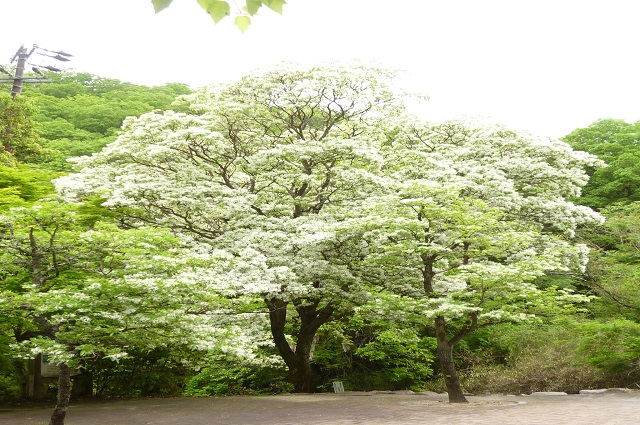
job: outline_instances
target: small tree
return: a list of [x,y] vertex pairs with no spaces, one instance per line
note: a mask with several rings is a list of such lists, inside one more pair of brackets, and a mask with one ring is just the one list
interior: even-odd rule
[[[38,204],[29,208],[17,208],[0,217],[0,264],[2,276],[0,297],[9,314],[19,317],[23,325],[15,332],[27,336],[14,348],[28,358],[44,352],[59,367],[58,402],[51,418],[51,425],[63,424],[70,395],[70,368],[82,366],[83,359],[109,358],[117,359],[127,355],[128,350],[135,348],[147,350],[172,344],[180,344],[203,349],[229,330],[220,330],[215,321],[202,313],[213,310],[214,296],[203,288],[203,282],[195,282],[190,277],[198,270],[197,261],[185,253],[176,238],[163,231],[145,228],[122,230],[111,224],[98,223],[89,229],[76,207],[52,202]],[[180,251],[181,259],[175,258]]]

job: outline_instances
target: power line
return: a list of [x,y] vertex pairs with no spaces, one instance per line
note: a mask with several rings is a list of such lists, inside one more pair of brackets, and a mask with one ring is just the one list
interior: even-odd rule
[[32,66],[32,70],[38,75],[34,77],[24,76],[26,66],[30,57],[34,53],[61,61],[65,62],[70,60],[71,54],[61,51],[55,51],[42,48],[34,44],[30,51],[22,44],[12,58],[11,63],[16,62],[15,70],[13,75],[5,68],[0,65],[0,72],[9,76],[10,78],[5,77],[0,79],[0,83],[13,83],[11,94],[13,98],[22,93],[23,83],[27,82],[32,83],[47,83],[51,82],[42,71],[41,69],[46,69],[53,72],[60,72],[61,70],[55,67],[46,65]]

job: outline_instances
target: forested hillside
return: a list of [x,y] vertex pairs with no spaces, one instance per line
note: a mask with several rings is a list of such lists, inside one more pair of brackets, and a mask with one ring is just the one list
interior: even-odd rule
[[[69,377],[73,368],[80,371],[73,384],[96,396],[199,395],[326,391],[336,379],[349,390],[400,389],[448,391],[451,401],[464,401],[464,392],[574,391],[605,386],[631,386],[640,380],[640,289],[640,200],[638,169],[640,123],[603,119],[556,142],[510,129],[464,121],[429,123],[405,114],[402,97],[392,90],[393,73],[383,69],[280,70],[244,78],[237,83],[193,92],[183,84],[146,87],[81,73],[53,76],[50,84],[30,85],[13,101],[8,93],[0,93],[0,397],[17,398],[23,390],[27,359],[44,352]],[[44,396],[56,394],[53,380]]]
[[156,109],[167,110],[178,95],[189,93],[190,89],[184,84],[168,84],[163,86],[149,87],[132,84],[113,79],[108,79],[85,73],[72,74],[51,75],[52,83],[27,85],[24,91],[24,97],[33,101],[38,112],[32,117],[38,124],[38,129],[44,141],[42,146],[51,151],[51,155],[45,163],[46,167],[65,170],[69,169],[66,158],[90,154],[98,151],[108,143],[114,140],[126,116],[137,116]]

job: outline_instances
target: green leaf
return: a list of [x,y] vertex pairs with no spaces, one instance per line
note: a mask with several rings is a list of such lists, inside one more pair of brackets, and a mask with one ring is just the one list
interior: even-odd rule
[[247,12],[248,13],[252,16],[256,14],[263,3],[261,0],[246,0],[246,5],[244,8]]
[[211,2],[216,0],[197,0],[199,5],[206,11],[208,12]]
[[230,5],[226,1],[218,0],[198,0],[198,2],[203,9],[211,16],[215,23],[217,23],[222,19],[230,14]]
[[155,13],[157,13],[163,10],[168,7],[169,7],[173,0],[152,0],[153,8],[154,6]]
[[264,0],[263,3],[268,7],[276,12],[280,14],[284,13],[283,12],[282,8],[286,2],[285,0]]
[[235,24],[243,33],[247,30],[251,23],[251,19],[247,16],[241,15],[235,18]]

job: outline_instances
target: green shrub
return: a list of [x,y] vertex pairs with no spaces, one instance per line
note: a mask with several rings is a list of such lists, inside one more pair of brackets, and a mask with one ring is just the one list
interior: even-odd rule
[[435,356],[435,342],[433,338],[420,336],[414,328],[394,328],[383,330],[372,327],[365,327],[353,329],[342,329],[336,326],[326,327],[316,347],[313,363],[319,376],[318,387],[323,390],[332,391],[332,381],[341,381],[348,391],[393,390],[407,389],[422,390],[426,381],[432,378],[433,371],[432,367]]
[[87,371],[93,377],[96,396],[116,397],[165,396],[171,396],[182,395],[190,370],[173,358],[173,353],[169,350],[156,350],[152,352],[142,353],[131,352],[129,357],[121,358],[118,362],[108,359],[101,359],[87,365]]
[[[526,394],[538,391],[562,391],[573,393],[586,388],[595,388],[610,385],[616,379],[603,373],[588,363],[578,349],[581,342],[581,336],[572,322],[531,324],[512,324],[483,329],[462,347],[462,357],[467,362],[461,373],[462,383],[466,390],[473,393],[493,393]],[[478,338],[483,341],[479,345]]]
[[184,394],[188,396],[204,396],[250,394],[273,394],[290,392],[293,388],[287,379],[287,372],[285,368],[238,364],[237,358],[235,362],[219,360],[209,367],[203,369],[188,381]]
[[0,399],[14,399],[20,396],[20,378],[16,371],[11,370],[6,372],[0,373]]
[[587,322],[579,325],[578,329],[582,336],[579,350],[587,359],[589,364],[609,374],[626,374],[630,376],[640,376],[640,324],[629,320],[618,319],[607,322]]
[[372,363],[372,368],[377,369],[376,380],[385,382],[388,389],[394,389],[417,388],[423,382],[430,378],[433,372],[431,367],[434,360],[434,354],[436,343],[434,338],[420,338],[413,329],[390,329],[379,334],[376,339],[356,351],[355,355]]
[[[20,388],[21,378],[24,374],[24,370],[26,366],[25,362],[18,361],[12,357],[8,349],[9,345],[13,340],[0,331],[0,399],[13,399],[20,396]],[[0,316],[0,320],[5,319]]]

